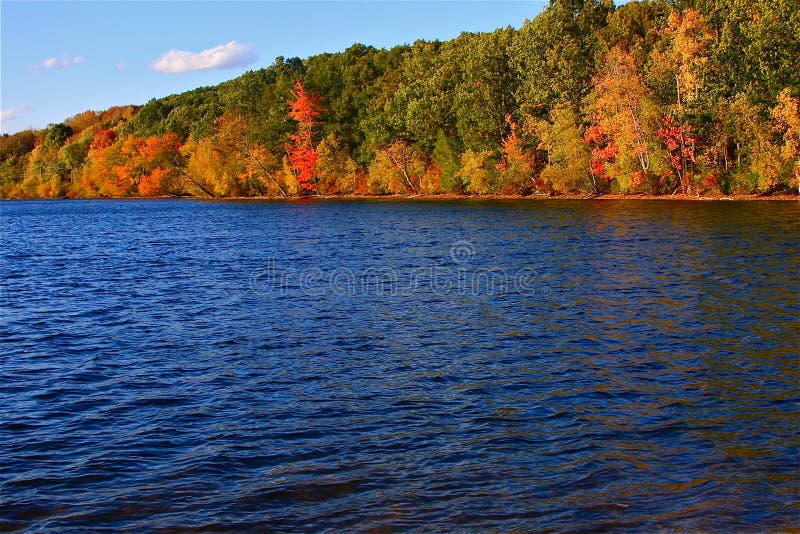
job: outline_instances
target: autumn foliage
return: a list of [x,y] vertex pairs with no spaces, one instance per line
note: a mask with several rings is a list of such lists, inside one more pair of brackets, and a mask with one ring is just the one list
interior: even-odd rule
[[302,193],[312,193],[318,191],[316,180],[317,176],[316,170],[318,154],[313,142],[313,128],[317,123],[316,119],[321,114],[320,99],[306,91],[301,81],[298,80],[292,93],[292,98],[289,102],[290,109],[289,115],[297,124],[297,132],[290,134],[290,142],[286,146],[289,170],[295,175]]
[[104,111],[85,111],[46,128],[0,136],[0,198],[164,196],[241,197],[283,197],[317,195],[520,194],[774,194],[800,190],[800,52],[796,37],[800,32],[795,2],[726,2],[722,0],[683,3],[642,0],[615,7],[611,2],[552,0],[541,13],[518,29],[509,27],[486,33],[466,33],[445,42],[419,41],[385,50],[357,44],[342,52],[299,58],[277,58],[275,64],[214,86],[152,100],[141,106],[117,106]]
[[693,134],[691,126],[682,124],[668,116],[662,120],[662,126],[657,133],[658,138],[662,141],[669,155],[669,163],[678,178],[682,193],[687,194],[691,192],[692,184],[690,179],[696,159],[695,151],[700,138]]
[[619,151],[618,147],[612,138],[605,134],[601,126],[597,124],[592,124],[586,131],[584,135],[585,142],[591,146],[591,156],[590,169],[593,176],[607,180],[611,180],[614,176],[609,173],[608,165],[614,161],[617,156]]

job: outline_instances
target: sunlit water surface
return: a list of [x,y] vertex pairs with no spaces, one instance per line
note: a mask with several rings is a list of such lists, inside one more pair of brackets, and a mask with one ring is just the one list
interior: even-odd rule
[[0,354],[0,530],[222,530],[295,532],[305,530],[537,531],[634,530],[768,531],[799,527],[798,315],[798,203],[788,202],[541,201],[537,202],[210,202],[169,200],[24,202],[0,203],[1,289]]

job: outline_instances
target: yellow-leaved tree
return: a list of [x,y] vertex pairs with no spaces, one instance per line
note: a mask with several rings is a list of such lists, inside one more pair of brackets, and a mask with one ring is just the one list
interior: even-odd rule
[[571,105],[559,104],[549,113],[549,120],[534,120],[526,125],[540,140],[538,148],[545,151],[547,155],[547,164],[540,174],[540,178],[553,192],[572,193],[587,189],[598,192],[591,171],[591,151],[582,138],[577,111]]

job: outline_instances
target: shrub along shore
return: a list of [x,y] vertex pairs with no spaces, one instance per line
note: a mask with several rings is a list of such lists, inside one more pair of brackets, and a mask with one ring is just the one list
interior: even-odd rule
[[[203,200],[221,202],[235,202],[239,201],[254,202],[286,202],[345,201],[383,202],[402,201],[436,202],[453,201],[477,202],[506,201],[684,201],[796,201],[800,201],[800,194],[794,193],[772,194],[706,195],[686,195],[682,194],[668,195],[626,194],[611,193],[594,195],[580,194],[535,194],[529,195],[507,194],[464,194],[443,193],[439,194],[393,194],[377,195],[365,194],[311,195],[283,197],[252,196],[200,197],[180,195],[97,197],[58,197],[57,200],[102,200],[106,201],[133,200]],[[23,197],[7,200],[25,200]]]

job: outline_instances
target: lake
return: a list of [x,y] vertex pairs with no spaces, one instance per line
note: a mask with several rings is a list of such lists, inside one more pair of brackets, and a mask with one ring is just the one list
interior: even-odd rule
[[800,220],[797,202],[565,201],[389,201],[211,202],[188,200],[79,201],[0,202],[2,264],[0,340],[0,530],[83,532],[92,529],[143,531],[569,531],[608,530],[758,531],[800,528],[798,332],[800,328]]

